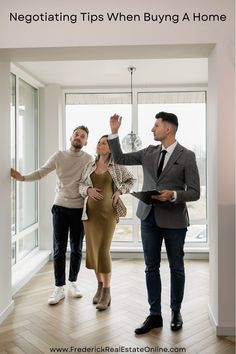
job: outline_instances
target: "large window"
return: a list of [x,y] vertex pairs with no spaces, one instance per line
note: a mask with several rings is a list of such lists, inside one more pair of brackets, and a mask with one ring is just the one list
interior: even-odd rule
[[[177,136],[177,140],[183,145],[195,152],[200,173],[201,181],[201,197],[199,201],[193,203],[189,203],[188,208],[191,222],[191,226],[188,230],[186,242],[189,247],[203,246],[207,244],[206,219],[206,95],[205,91],[183,92],[184,91],[168,92],[144,92],[141,90],[135,90],[133,97],[133,110],[130,103],[130,95],[126,93],[71,93],[67,92],[65,96],[65,106],[66,146],[69,147],[69,138],[73,129],[78,125],[83,124],[87,125],[90,131],[88,144],[85,150],[94,156],[96,144],[100,136],[109,132],[109,118],[112,114],[117,113],[123,117],[122,124],[119,135],[121,140],[132,130],[139,135],[142,141],[142,146],[145,147],[151,144],[155,144],[151,130],[155,122],[155,114],[160,111],[166,111],[175,113],[179,119],[179,130]],[[128,210],[128,215],[122,219],[116,229],[113,241],[113,246],[119,249],[128,248],[141,248],[141,243],[139,221],[135,215],[137,206],[137,200],[129,195],[122,196]],[[132,171],[137,179],[134,189],[139,191],[142,186],[142,168],[135,166]],[[137,114],[132,114],[132,112],[137,112]]]
[[[187,231],[186,242],[197,245],[207,242],[206,223],[206,94],[204,91],[196,92],[184,92],[164,92],[138,93],[138,131],[145,147],[149,144],[152,137],[150,130],[155,122],[155,114],[160,111],[173,112],[178,116],[179,126],[176,137],[180,144],[191,150],[195,153],[200,175],[201,192],[201,196],[199,200],[195,202],[188,203],[188,208],[191,224]],[[142,185],[142,172],[139,175],[139,181]]]
[[[11,90],[12,94],[11,105],[11,153],[12,167],[17,169],[23,174],[29,173],[37,168],[38,164],[38,142],[37,138],[38,130],[38,90],[33,87],[15,75],[11,74]],[[25,183],[19,182],[16,183],[12,178],[11,198],[12,202],[11,214],[12,212],[12,263],[14,264],[23,258],[38,246],[38,187],[36,182]]]
[[[110,133],[109,118],[112,115],[117,112],[124,117],[123,121],[124,123],[121,127],[121,133],[123,137],[126,133],[126,132],[131,130],[131,116],[130,93],[114,93],[74,94],[66,94],[66,147],[70,147],[70,137],[75,127],[79,125],[86,125],[89,129],[89,134],[88,145],[83,149],[93,156],[95,156],[97,142],[102,135]],[[121,196],[127,206],[127,214],[125,221],[121,221],[116,229],[116,232],[113,239],[113,243],[133,243],[133,224],[134,210],[132,202],[133,198],[129,195]]]

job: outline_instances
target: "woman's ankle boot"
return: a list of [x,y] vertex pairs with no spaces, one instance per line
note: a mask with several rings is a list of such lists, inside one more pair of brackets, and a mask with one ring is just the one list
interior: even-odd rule
[[105,310],[109,307],[111,302],[110,287],[108,288],[103,288],[102,290],[102,294],[98,304],[97,303],[96,309],[101,310]]
[[93,298],[93,304],[98,304],[102,294],[103,284],[102,282],[98,282],[98,286],[97,291]]

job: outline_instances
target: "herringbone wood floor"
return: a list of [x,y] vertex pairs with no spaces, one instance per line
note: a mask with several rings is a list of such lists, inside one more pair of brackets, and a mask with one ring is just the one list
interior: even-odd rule
[[96,288],[95,278],[93,272],[86,269],[83,262],[79,276],[80,287],[84,295],[82,299],[75,299],[68,297],[55,306],[47,306],[47,299],[51,293],[53,280],[53,269],[51,261],[23,288],[15,296],[15,310],[4,322],[0,328],[0,354],[32,354],[49,353],[58,349],[62,352],[94,352],[103,349],[108,352],[115,348],[117,352],[137,352],[143,347],[146,351],[159,353],[165,351],[208,354],[230,354],[235,352],[235,345],[233,338],[217,338],[208,318],[208,261],[186,261],[186,289],[183,308],[184,327],[181,331],[172,333],[169,327],[170,314],[169,305],[169,271],[167,261],[163,261],[161,267],[163,286],[162,298],[164,325],[163,329],[154,329],[148,334],[140,336],[134,336],[134,328],[143,321],[148,313],[148,306],[146,298],[144,267],[142,260],[113,260],[112,301],[110,309],[99,313],[90,302]]

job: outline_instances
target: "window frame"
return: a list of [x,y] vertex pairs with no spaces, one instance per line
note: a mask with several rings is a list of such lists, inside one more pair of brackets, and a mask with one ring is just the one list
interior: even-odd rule
[[[19,231],[19,188],[16,183],[22,183],[14,181],[15,185],[15,196],[16,200],[15,205],[15,233],[11,235],[11,241],[12,249],[14,248],[15,261],[12,261],[12,268],[20,263],[19,262],[23,260],[31,254],[33,254],[39,251],[40,236],[39,229],[39,216],[40,212],[39,207],[39,185],[37,182],[36,193],[37,219],[37,221],[23,229]],[[38,150],[35,152],[36,164],[36,169],[38,168],[39,160],[39,88],[43,85],[28,74],[12,63],[11,66],[10,75],[15,75],[15,115],[14,119],[15,131],[15,164],[14,168],[18,169],[18,165],[19,161],[18,154],[19,128],[18,130],[19,118],[19,80],[21,80],[32,87],[37,91],[37,123],[35,128],[36,136],[36,141],[35,148]],[[21,240],[32,232],[37,232],[37,244],[32,250],[27,253],[22,257],[19,256],[19,244]]]
[[[138,202],[134,197],[132,201],[133,211],[132,218],[121,218],[117,227],[124,225],[131,225],[133,228],[133,241],[124,241],[122,242],[118,241],[112,242],[111,251],[126,252],[142,252],[142,243],[139,238],[140,232],[140,220],[135,216],[137,208]],[[204,91],[206,99],[205,104],[207,108],[207,95],[208,91],[206,86],[182,86],[180,87],[153,87],[147,88],[137,87],[133,88],[133,111],[137,118],[135,119],[131,118],[131,128],[134,133],[138,134],[138,93],[156,92],[158,93],[169,92],[195,92]],[[106,93],[130,93],[130,89],[125,87],[121,88],[107,87],[102,88],[90,89],[82,88],[67,88],[62,90],[63,117],[61,123],[61,132],[65,132],[66,124],[66,94],[75,93],[81,94]],[[209,252],[208,214],[208,205],[207,192],[206,194],[206,218],[205,222],[206,226],[207,238],[207,242],[185,242],[185,250],[191,252]],[[208,152],[206,143],[206,160],[205,164],[206,172],[206,187],[207,185],[207,160]],[[64,149],[66,145],[66,139],[65,134],[62,133],[62,144]],[[207,139],[207,109],[206,112],[206,134],[205,139]],[[162,251],[165,251],[164,246]]]

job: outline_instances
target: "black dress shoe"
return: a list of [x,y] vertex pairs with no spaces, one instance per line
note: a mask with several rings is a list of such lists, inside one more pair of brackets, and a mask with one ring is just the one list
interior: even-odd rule
[[172,309],[171,325],[171,330],[176,331],[180,330],[181,329],[183,324],[183,320],[181,314],[179,310],[177,311],[173,311]]
[[162,317],[161,315],[149,315],[140,327],[136,328],[135,331],[136,334],[143,334],[148,333],[151,329],[156,328],[162,327],[163,326],[163,322]]

